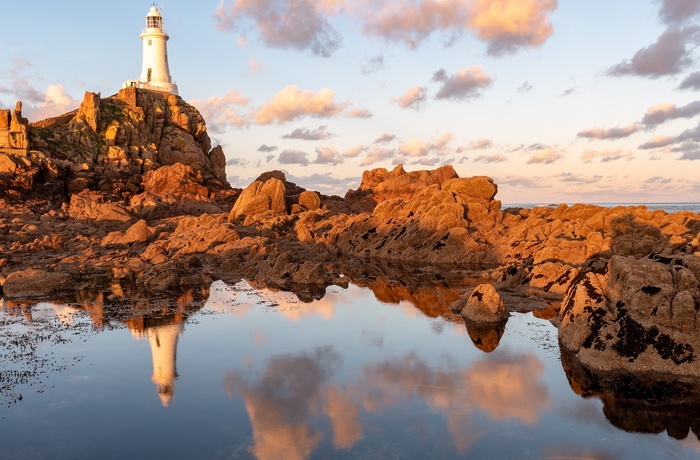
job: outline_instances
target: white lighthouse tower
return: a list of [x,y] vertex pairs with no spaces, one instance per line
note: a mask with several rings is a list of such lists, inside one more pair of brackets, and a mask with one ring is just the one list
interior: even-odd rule
[[161,14],[156,6],[152,6],[149,11],[146,17],[146,27],[143,31],[140,36],[143,45],[142,62],[142,70],[139,80],[132,80],[126,81],[123,85],[124,88],[131,87],[136,87],[166,92],[178,95],[178,90],[177,86],[173,81],[169,70],[167,48],[167,42],[169,38],[163,26],[163,19]]

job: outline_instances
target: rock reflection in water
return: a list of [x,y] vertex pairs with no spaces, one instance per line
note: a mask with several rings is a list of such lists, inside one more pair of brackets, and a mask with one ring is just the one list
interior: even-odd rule
[[254,440],[250,450],[258,459],[288,458],[293,459],[308,458],[323,440],[323,432],[313,430],[315,416],[322,414],[330,418],[335,448],[351,449],[365,433],[362,422],[369,417],[378,417],[393,407],[407,404],[411,400],[419,400],[444,417],[456,448],[464,454],[474,442],[486,434],[476,418],[478,413],[496,421],[515,420],[528,425],[536,425],[542,412],[551,407],[551,401],[542,379],[543,365],[535,355],[527,354],[495,353],[462,367],[450,360],[434,367],[414,353],[365,365],[361,378],[343,384],[332,380],[342,363],[342,356],[334,348],[326,347],[296,355],[278,355],[270,359],[263,374],[257,378],[251,378],[246,371],[228,372],[223,379],[228,395],[236,394],[243,398],[252,427]]
[[[679,378],[671,379],[662,375],[599,374],[582,365],[576,356],[562,347],[561,352],[561,361],[572,390],[584,398],[598,397],[603,403],[603,412],[610,423],[624,431],[656,434],[666,432],[670,436],[679,440],[695,438],[700,431],[700,378],[693,381]],[[691,442],[697,447],[695,439]]]
[[503,321],[495,323],[481,323],[465,320],[465,326],[469,336],[473,342],[474,346],[486,353],[491,353],[497,348],[503,335],[507,321],[507,319]]

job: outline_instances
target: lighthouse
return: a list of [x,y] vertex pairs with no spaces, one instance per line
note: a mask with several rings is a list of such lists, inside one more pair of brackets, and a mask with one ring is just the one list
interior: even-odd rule
[[140,36],[142,43],[142,69],[139,80],[131,80],[124,82],[123,88],[135,87],[165,92],[177,95],[178,89],[170,74],[168,61],[167,44],[169,37],[166,32],[163,25],[163,18],[159,10],[156,6],[152,6],[149,11],[146,17],[146,27],[142,32]]

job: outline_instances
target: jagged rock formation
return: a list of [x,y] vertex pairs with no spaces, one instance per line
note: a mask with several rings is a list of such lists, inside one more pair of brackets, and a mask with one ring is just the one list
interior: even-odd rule
[[[698,373],[700,291],[700,215],[689,213],[669,214],[640,207],[608,209],[589,205],[504,209],[496,198],[497,187],[489,177],[460,178],[450,165],[431,171],[406,172],[402,166],[365,172],[358,190],[349,190],[345,198],[324,196],[289,182],[281,171],[266,172],[244,190],[231,190],[225,180],[225,158],[220,147],[212,148],[201,114],[178,97],[129,87],[108,99],[88,92],[78,111],[29,125],[27,155],[0,155],[0,282],[8,293],[22,270],[39,267],[51,273],[63,273],[75,280],[110,276],[152,289],[173,290],[189,286],[203,286],[215,279],[234,281],[243,277],[300,293],[306,299],[321,297],[328,284],[345,285],[350,279],[363,279],[369,262],[417,264],[437,281],[461,270],[486,285],[463,296],[436,297],[421,293],[425,311],[432,315],[455,317],[449,306],[463,311],[471,338],[485,351],[494,350],[502,333],[508,304],[502,295],[547,299],[554,303],[546,313],[560,324],[561,345],[593,369],[638,371],[648,369],[689,374]],[[471,320],[484,321],[471,313],[488,311],[494,326],[484,329]],[[414,294],[375,286],[376,291],[391,298]],[[22,114],[0,116],[0,129]]]
[[29,148],[28,135],[28,120],[22,117],[22,102],[17,102],[14,112],[7,109],[0,110],[0,155],[4,155],[5,157],[9,154],[14,155],[26,155]]
[[[144,191],[143,174],[166,166],[183,165],[192,167],[199,188],[191,189],[190,193],[209,199],[211,194],[230,188],[225,177],[225,158],[220,147],[212,149],[205,123],[198,111],[177,96],[134,88],[120,90],[117,95],[103,99],[97,94],[87,92],[78,110],[65,115],[29,124],[22,124],[21,114],[17,109],[12,115],[9,130],[11,140],[10,147],[23,147],[25,156],[21,157],[15,153],[0,157],[0,194],[11,197],[44,196],[52,195],[56,201],[69,201],[71,196],[85,190],[100,192],[110,201],[127,199]],[[0,144],[4,140],[2,127],[8,121],[4,111],[0,116]]]

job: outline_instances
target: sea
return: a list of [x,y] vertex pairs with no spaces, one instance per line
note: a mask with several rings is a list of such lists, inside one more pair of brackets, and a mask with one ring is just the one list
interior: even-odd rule
[[[700,213],[700,202],[668,202],[646,203],[630,203],[621,202],[619,203],[589,203],[594,205],[609,208],[621,206],[645,206],[651,211],[662,210],[668,213],[672,213],[684,211]],[[555,207],[559,206],[559,203],[502,203],[502,209],[511,208],[530,208],[542,206]],[[565,203],[569,206],[572,206],[576,203]]]

